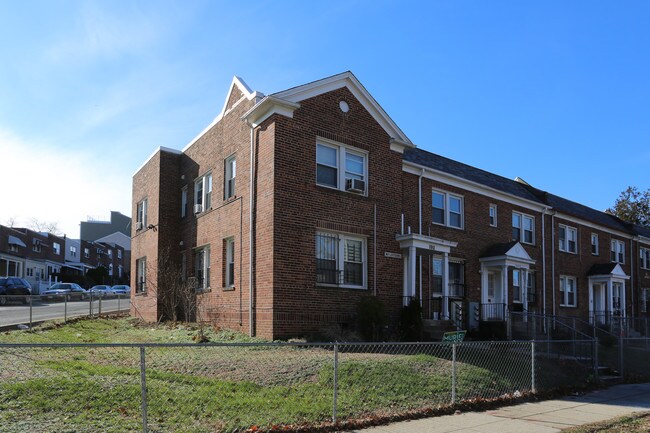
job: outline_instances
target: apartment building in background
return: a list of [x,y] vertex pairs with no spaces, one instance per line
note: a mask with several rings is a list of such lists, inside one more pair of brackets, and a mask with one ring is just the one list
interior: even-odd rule
[[251,90],[240,78],[233,78],[222,110],[215,120],[182,150],[159,147],[133,176],[133,211],[131,269],[132,315],[155,322],[165,314],[162,304],[165,293],[162,263],[176,265],[181,277],[196,287],[196,319],[255,335],[272,338],[306,335],[331,326],[352,325],[357,304],[365,295],[381,298],[393,319],[413,298],[421,303],[425,320],[451,320],[457,327],[486,335],[502,327],[510,313],[579,317],[592,323],[606,323],[614,317],[647,317],[650,298],[650,230],[536,188],[519,178],[512,180],[417,148],[350,71],[268,95]]

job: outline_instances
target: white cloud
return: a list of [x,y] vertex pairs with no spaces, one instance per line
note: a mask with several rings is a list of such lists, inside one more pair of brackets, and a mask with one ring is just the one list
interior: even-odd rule
[[35,143],[26,141],[8,131],[0,129],[0,158],[2,166],[3,186],[0,193],[0,224],[5,224],[9,218],[16,217],[17,226],[27,226],[33,218],[42,221],[57,223],[60,230],[70,237],[75,238],[79,237],[79,222],[86,219],[88,215],[109,217],[111,209],[120,211],[128,215],[130,211],[130,176],[106,167],[102,160],[81,152],[67,150],[60,147],[54,148],[46,143]]

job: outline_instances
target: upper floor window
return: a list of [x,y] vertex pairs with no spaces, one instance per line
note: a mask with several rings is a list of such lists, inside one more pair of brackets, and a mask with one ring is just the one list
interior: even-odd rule
[[136,260],[136,293],[142,293],[146,291],[146,258],[144,257]]
[[516,212],[513,212],[512,221],[512,236],[514,240],[530,244],[534,244],[534,217]]
[[55,255],[60,255],[61,250],[61,246],[59,243],[55,242],[53,242],[53,251]]
[[32,250],[35,252],[41,252],[42,250],[42,241],[38,239],[33,239],[32,245],[33,243]]
[[497,225],[497,205],[493,204],[490,204],[489,209],[489,222],[490,226],[496,227]]
[[118,248],[117,253],[117,258],[121,260],[122,258],[122,250],[119,250]]
[[625,263],[625,242],[623,241],[613,239],[611,242],[611,246],[610,253],[611,261],[623,264]]
[[316,269],[317,283],[344,286],[354,288],[365,288],[367,267],[366,252],[366,242],[365,238],[344,234],[323,233],[319,232],[316,236]]
[[234,155],[226,158],[225,163],[224,199],[228,199],[235,196],[235,189],[236,167],[236,160]]
[[110,249],[108,249],[107,252],[108,258],[111,259],[112,259],[113,255],[113,251]]
[[89,258],[90,254],[90,252],[89,248],[84,248],[84,256],[85,258]]
[[598,234],[592,232],[591,237],[591,254],[597,256],[599,255],[599,239]]
[[650,249],[644,248],[640,248],[640,264],[641,268],[648,269],[650,269]]
[[182,219],[183,218],[186,217],[187,213],[187,206],[188,200],[187,202],[188,196],[188,190],[187,186],[186,186],[181,189],[181,211],[180,215]]
[[560,302],[562,306],[577,307],[576,284],[576,280],[574,277],[566,276],[560,276]]
[[70,246],[70,256],[72,257],[76,257],[77,255],[77,248],[74,246]]
[[212,173],[208,173],[195,180],[194,195],[194,213],[200,213],[211,209],[212,178]]
[[433,223],[456,228],[463,228],[463,198],[449,193],[437,191],[432,192]]
[[577,253],[577,230],[576,228],[563,225],[559,224],[559,250],[562,251],[572,253]]
[[144,199],[137,204],[136,221],[136,230],[141,230],[147,227],[147,199]]
[[322,143],[317,143],[316,161],[317,163],[317,184],[346,191],[362,194],[366,194],[367,174],[367,154],[361,151],[357,150],[338,144],[328,142],[328,144]]

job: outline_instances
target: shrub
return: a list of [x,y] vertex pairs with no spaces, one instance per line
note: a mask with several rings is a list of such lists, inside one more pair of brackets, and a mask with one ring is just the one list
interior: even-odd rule
[[356,311],[357,325],[357,329],[362,338],[366,341],[379,341],[382,339],[383,329],[387,322],[385,307],[382,301],[375,296],[364,296],[357,304]]
[[401,341],[420,341],[422,336],[423,327],[422,316],[422,309],[418,298],[413,297],[407,306],[402,307],[400,314],[399,325],[399,333]]

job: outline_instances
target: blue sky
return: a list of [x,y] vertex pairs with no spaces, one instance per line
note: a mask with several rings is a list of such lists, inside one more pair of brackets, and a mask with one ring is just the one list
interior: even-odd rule
[[603,211],[629,184],[648,189],[650,157],[650,1],[556,1],[298,1],[0,1],[0,174],[0,225],[14,217],[19,225],[28,225],[31,218],[56,223],[69,237],[78,237],[79,222],[89,216],[107,218],[111,209],[130,214],[132,174],[158,146],[181,149],[219,113],[233,75],[241,76],[252,89],[268,94],[350,69],[417,146],[510,178],[519,176],[535,186]]

